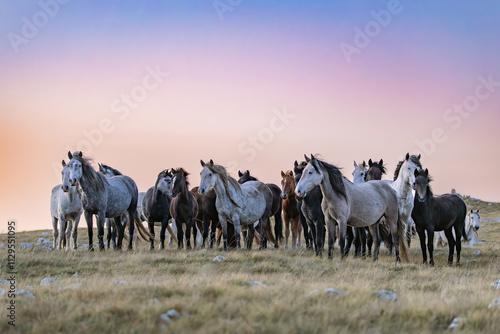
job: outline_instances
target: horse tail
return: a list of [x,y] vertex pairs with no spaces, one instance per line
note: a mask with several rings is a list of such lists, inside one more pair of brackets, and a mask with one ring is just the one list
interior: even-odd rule
[[141,238],[145,241],[149,241],[152,237],[148,230],[143,226],[139,211],[138,213],[137,211],[136,213],[134,223]]
[[399,243],[400,255],[401,259],[405,262],[409,262],[409,251],[406,240],[406,225],[398,216],[397,229]]
[[379,224],[379,232],[381,239],[384,243],[384,244],[388,246],[393,244],[392,238],[392,234],[391,233],[388,225],[386,219],[381,219],[380,223]]
[[173,239],[174,239],[177,244],[178,244],[178,240],[176,235],[170,226],[170,224],[168,223],[166,228],[169,233]]

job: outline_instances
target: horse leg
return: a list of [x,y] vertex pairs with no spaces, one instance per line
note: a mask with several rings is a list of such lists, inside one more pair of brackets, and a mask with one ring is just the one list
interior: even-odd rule
[[423,259],[423,264],[426,264],[427,262],[427,254],[425,240],[425,231],[424,227],[420,226],[417,226],[416,229],[417,229],[417,233],[419,237],[420,243]]
[[182,224],[180,221],[180,219],[175,219],[175,221],[177,229],[178,248],[178,250],[183,249],[184,245],[184,233]]
[[[295,223],[297,227],[297,237],[298,235],[297,247],[300,248],[301,246],[301,242],[302,226],[298,217],[295,218],[296,223]],[[306,248],[308,248],[307,245],[307,238],[305,234],[304,237],[306,240]]]
[[[192,249],[191,244],[191,229],[194,228],[192,218],[188,218],[185,224],[186,228],[185,230],[186,244],[186,250],[190,250]],[[194,232],[193,233],[194,235]]]
[[[129,237],[128,250],[133,250],[134,234],[135,230],[135,226],[134,222],[136,207],[133,206],[128,208],[128,218],[125,214],[124,216],[129,220],[127,221],[129,228]],[[123,224],[124,227],[127,224]]]
[[227,223],[228,225],[227,220],[220,217],[219,216],[219,220],[222,228],[223,249],[225,251],[227,251],[227,245],[228,247],[227,241],[228,243]]
[[410,248],[412,232],[413,223],[413,219],[410,217],[408,217],[406,221],[407,225],[407,234],[406,232],[408,248]]
[[210,230],[210,238],[209,242],[210,244],[210,248],[213,248],[214,243],[216,239],[216,234],[218,222],[218,218],[217,220],[212,220]]
[[57,245],[57,249],[60,250],[62,249],[62,245],[64,236],[65,236],[66,218],[60,213],[58,218],[59,224],[58,240]]
[[335,222],[332,218],[328,217],[329,218],[325,217],[326,222],[328,231],[328,258],[331,259],[333,258],[333,254],[335,238]]
[[71,220],[69,220],[67,224],[67,225],[65,233],[65,239],[67,240],[66,245],[66,251],[68,251],[70,250],[70,246],[71,234],[73,227],[73,221]]
[[150,240],[149,250],[153,250],[154,248],[154,241],[155,235],[154,222],[149,221],[149,218],[148,220],[148,227],[150,234],[149,242]]
[[346,237],[345,252],[345,256],[348,256],[350,250],[352,246],[352,244],[354,240],[354,234],[353,229],[351,226],[347,226],[346,231]]
[[[455,243],[456,243],[457,257],[457,261],[456,263],[458,267],[460,264],[461,243],[462,233],[462,229],[461,229],[455,225],[454,224],[454,228],[456,237]],[[472,241],[473,235],[470,239],[472,243]]]
[[290,218],[291,230],[292,238],[291,243],[292,241],[292,249],[297,249],[298,225],[294,218]]
[[427,246],[429,254],[429,259],[430,257],[429,264],[432,266],[434,266],[434,260],[433,255],[434,243],[433,245],[434,239],[434,231],[433,227],[428,227],[427,229],[428,241]]
[[88,233],[89,244],[88,249],[89,251],[93,251],[94,250],[93,245],[93,217],[92,213],[91,213],[87,211],[84,212],[86,223],[87,223]]
[[53,250],[56,249],[57,245],[57,241],[59,233],[58,230],[58,218],[57,218],[53,216],[52,218],[53,232]]
[[367,245],[367,249],[368,257],[371,257],[372,253],[373,237],[368,227],[368,229],[365,228],[365,230],[367,234],[366,240]]
[[246,246],[247,250],[251,250],[252,248],[253,241],[255,233],[255,229],[253,225],[254,224],[250,224],[249,226],[248,224],[248,235],[247,244]]
[[112,235],[111,237],[112,232],[111,223],[111,219],[108,218],[104,221],[106,222],[107,236],[107,248],[109,249],[111,245],[111,241]]
[[361,254],[364,259],[366,257],[367,245],[367,237],[365,228],[358,228],[359,235],[360,239],[360,242]]
[[[444,230],[444,232],[448,240],[449,251],[448,260],[448,265],[450,265],[450,267],[453,263],[453,258],[455,246],[456,241],[455,240],[453,236],[452,230],[452,226],[448,229]],[[457,235],[457,239],[458,241],[458,237]]]
[[[207,241],[209,235],[210,219],[209,219],[207,214],[204,214],[203,217],[203,234],[202,248],[205,248],[205,245]],[[210,240],[208,240],[208,243],[210,243]]]
[[377,261],[378,259],[379,251],[381,240],[380,234],[379,232],[378,223],[377,223],[370,226],[369,225],[369,229],[373,238],[374,244],[375,246],[373,252],[373,261]]
[[269,217],[269,215],[265,214],[264,215],[260,220],[261,227],[260,236],[260,248],[261,250],[267,248],[267,239],[265,233],[266,228],[268,223]]
[[[167,228],[169,221],[169,217],[164,217],[164,218],[161,223],[160,236],[159,249],[161,250],[165,249],[165,241]],[[153,250],[154,248],[154,243],[153,245]],[[154,231],[154,226],[153,229]]]
[[288,246],[290,234],[290,221],[289,217],[285,214],[284,216],[285,226],[285,250],[288,249]]
[[118,216],[113,219],[114,221],[115,229],[116,229],[118,234],[117,237],[117,245],[116,249],[119,250],[123,249],[122,248],[122,245],[124,234],[125,227],[122,225],[121,220],[121,216]]
[[277,248],[278,248],[280,243],[283,243],[283,223],[281,213],[282,210],[280,209],[274,216],[275,224],[274,228],[275,232],[276,242],[274,247]]

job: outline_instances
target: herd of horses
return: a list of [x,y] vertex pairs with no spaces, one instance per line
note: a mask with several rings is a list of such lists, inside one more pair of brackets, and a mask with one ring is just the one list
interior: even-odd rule
[[[80,217],[83,212],[88,228],[89,250],[93,251],[93,216],[97,218],[98,240],[99,250],[105,250],[104,230],[107,226],[107,246],[121,249],[127,225],[128,229],[128,249],[132,249],[138,233],[142,239],[149,241],[149,249],[155,249],[155,225],[161,226],[159,248],[164,249],[167,230],[179,248],[192,249],[191,236],[201,241],[201,247],[211,247],[222,238],[223,250],[233,247],[241,249],[242,236],[248,250],[257,239],[261,249],[266,248],[268,240],[276,246],[298,248],[303,234],[306,247],[314,250],[317,256],[322,256],[328,235],[328,257],[332,259],[335,243],[338,238],[341,259],[347,256],[354,243],[354,256],[370,256],[377,260],[381,243],[387,246],[391,256],[394,248],[396,262],[408,261],[412,227],[418,232],[424,263],[427,263],[427,249],[429,253],[429,263],[433,265],[434,234],[442,230],[449,247],[448,264],[452,264],[456,248],[456,264],[460,263],[461,240],[471,241],[471,232],[479,228],[479,212],[472,210],[467,215],[467,208],[463,200],[455,194],[434,196],[430,186],[431,178],[427,169],[423,169],[418,156],[407,154],[398,164],[392,181],[381,180],[386,171],[383,161],[354,163],[353,182],[349,181],[337,167],[313,155],[305,156],[305,162],[294,161],[293,170],[281,171],[281,186],[262,183],[247,171],[238,173],[239,179],[232,178],[223,166],[201,160],[200,186],[189,189],[188,174],[183,168],[164,170],[158,174],[155,184],[144,193],[140,193],[134,181],[114,168],[101,164],[98,171],[94,170],[90,160],[80,152],[68,153],[69,162],[62,161],[62,183],[52,189],[51,207],[54,241],[53,249],[70,248],[72,233],[73,247],[77,248],[77,229]],[[270,217],[274,217],[274,231],[271,230]],[[285,236],[283,236],[283,220],[285,225]],[[147,222],[148,230],[142,225]]]

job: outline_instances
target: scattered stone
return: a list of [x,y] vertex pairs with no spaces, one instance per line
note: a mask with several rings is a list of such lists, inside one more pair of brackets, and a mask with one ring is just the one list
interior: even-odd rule
[[453,329],[462,327],[465,323],[466,323],[467,319],[462,317],[455,317],[452,322],[449,326],[448,329]]
[[377,293],[380,299],[388,301],[396,301],[397,299],[397,294],[394,292],[387,290],[378,290]]
[[21,249],[23,250],[27,250],[31,248],[34,244],[35,243],[21,243]]
[[5,243],[1,243],[0,246],[0,248],[4,249],[8,247],[7,246]]
[[7,290],[1,289],[0,287],[0,297],[6,295],[7,294]]
[[79,272],[75,272],[75,274],[71,276],[76,277],[79,275]]
[[216,256],[213,260],[215,262],[221,262],[227,259],[223,256],[221,255]]
[[25,290],[19,290],[16,292],[16,296],[25,297],[31,298],[34,299],[36,298],[34,294],[29,291]]
[[249,282],[249,285],[253,287],[260,287],[267,288],[267,285],[259,281],[251,281],[253,282]]
[[112,283],[115,285],[124,284],[128,283],[126,281],[116,280]]
[[495,308],[500,307],[500,297],[492,301],[488,307],[489,308]]
[[6,280],[0,278],[0,285],[5,285],[10,284],[10,281]]
[[319,293],[319,289],[317,289],[310,291],[307,295],[307,296],[311,296],[316,294]]
[[47,244],[39,246],[39,249],[42,250],[51,250],[53,249],[53,245],[51,244]]
[[88,248],[89,244],[78,244],[78,248]]
[[151,300],[152,305],[153,304],[156,304],[160,302],[158,298],[155,298]]
[[37,242],[37,245],[40,245],[45,243],[49,243],[53,242],[49,239],[43,238],[39,238]]
[[500,290],[500,279],[498,279],[498,280],[491,284],[491,286],[493,286],[496,290]]
[[349,293],[346,291],[341,290],[334,288],[326,288],[324,291],[324,293],[328,296],[342,297],[347,295]]
[[169,324],[173,321],[172,320],[182,317],[182,314],[177,311],[178,310],[172,309],[168,311],[167,312],[160,315],[160,318],[164,323]]
[[478,250],[476,251],[475,251],[471,254],[475,256],[481,255],[479,254],[482,253]]
[[42,236],[47,235],[51,235],[51,233],[49,232],[42,232],[41,234]]
[[492,205],[491,201],[489,204],[488,202],[488,206],[491,206]]
[[60,283],[54,278],[45,278],[41,280],[40,285],[41,286],[56,285],[60,285]]

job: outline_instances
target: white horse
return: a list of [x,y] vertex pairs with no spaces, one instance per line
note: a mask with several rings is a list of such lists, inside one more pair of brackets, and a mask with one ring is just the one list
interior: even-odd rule
[[418,156],[412,155],[410,156],[408,152],[405,159],[399,162],[394,173],[394,180],[390,185],[396,192],[398,196],[399,214],[400,218],[406,225],[406,233],[408,245],[410,247],[411,237],[411,231],[413,223],[411,216],[414,204],[413,193],[413,185],[415,181],[415,170],[421,170],[422,166],[420,162],[420,153]]
[[406,261],[408,257],[406,245],[403,241],[404,227],[399,223],[398,210],[398,201],[395,193],[388,184],[382,181],[372,181],[355,185],[345,178],[337,167],[317,159],[311,155],[311,159],[306,157],[307,164],[297,185],[295,191],[298,196],[307,196],[308,191],[319,185],[323,195],[322,208],[328,228],[329,236],[329,259],[333,254],[335,222],[339,225],[340,237],[339,242],[342,259],[345,255],[345,240],[347,225],[354,227],[369,227],[375,241],[374,260],[378,258],[380,239],[378,231],[378,223],[384,215],[391,229],[396,252],[396,261],[400,261],[400,246],[402,251],[401,255]]
[[260,222],[260,248],[265,248],[266,244],[265,229],[268,222],[271,210],[273,194],[267,185],[259,181],[250,181],[240,184],[228,174],[226,170],[223,166],[215,165],[211,159],[209,163],[200,162],[203,168],[201,172],[201,179],[198,193],[203,195],[212,187],[215,191],[217,196],[216,201],[216,206],[223,232],[224,250],[227,250],[227,223],[230,222],[234,225],[237,249],[241,249],[240,239],[241,235],[241,225],[245,225],[249,227],[249,234],[247,242],[247,249],[251,249],[254,237],[254,224],[258,219]]
[[[474,235],[479,229],[479,220],[480,222],[479,210],[470,210],[467,214],[465,221],[465,230],[463,234],[463,240],[469,242],[468,246],[473,248],[474,240]],[[435,232],[436,243],[436,247],[443,247],[447,245],[448,241],[443,230],[439,232]],[[453,234],[454,238],[456,238],[455,234],[453,229]]]
[[365,178],[367,170],[367,165],[365,161],[358,165],[355,160],[354,162],[354,165],[355,169],[352,173],[353,177],[353,183],[355,184],[367,182],[365,180]]
[[[53,230],[53,235],[54,239],[53,244],[53,249],[62,249],[63,238],[66,240],[66,250],[70,250],[70,238],[73,226],[71,225],[74,222],[73,238],[74,242],[74,249],[77,249],[77,231],[80,218],[83,211],[81,200],[81,190],[78,182],[74,187],[70,184],[68,176],[70,171],[67,165],[63,159],[62,164],[63,168],[62,173],[63,184],[55,186],[52,190],[51,201],[51,210]],[[58,230],[58,221],[60,224],[60,233]]]

